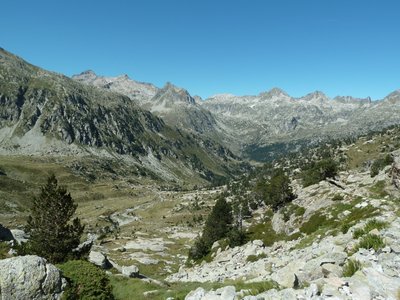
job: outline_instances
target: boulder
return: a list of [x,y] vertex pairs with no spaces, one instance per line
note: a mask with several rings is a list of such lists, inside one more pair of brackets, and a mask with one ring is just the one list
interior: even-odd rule
[[341,277],[343,273],[343,271],[341,267],[337,265],[328,263],[330,264],[324,264],[322,267],[322,272],[324,275],[324,277]]
[[20,299],[52,300],[61,299],[61,295],[64,287],[65,287],[65,282],[62,278],[60,271],[53,265],[48,263],[44,258],[32,255],[20,256],[2,260],[0,260],[0,289],[3,300]]
[[111,263],[109,261],[105,255],[100,252],[91,250],[89,254],[89,262],[90,262],[102,268],[103,269],[108,269],[112,267]]
[[11,232],[13,236],[13,239],[19,244],[24,243],[28,241],[28,236],[23,230],[17,229],[12,229]]
[[234,300],[236,296],[236,290],[234,286],[226,286],[222,288],[221,288],[216,291],[218,295],[219,294],[220,294],[220,298],[226,300]]
[[139,277],[139,268],[137,266],[133,265],[129,266],[122,266],[121,271],[122,275],[127,276],[125,277],[135,278]]
[[286,266],[280,269],[276,272],[272,274],[271,278],[275,281],[281,286],[285,287],[286,288],[295,288],[299,285],[299,280],[296,274],[300,272],[299,271],[303,266],[304,268],[305,262],[303,261],[295,261],[291,263],[290,263]]
[[398,189],[400,189],[400,159],[397,158],[395,162],[392,166],[390,173],[390,176],[392,180],[392,184]]
[[200,287],[195,290],[190,292],[185,298],[185,300],[203,300],[201,299],[205,296],[206,292],[203,288]]

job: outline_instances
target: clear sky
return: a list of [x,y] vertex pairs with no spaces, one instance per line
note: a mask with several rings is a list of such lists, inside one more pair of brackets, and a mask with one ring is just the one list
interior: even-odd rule
[[296,98],[318,89],[333,97],[337,95],[370,96],[374,99],[379,99],[400,87],[400,0],[187,0],[100,1],[78,0],[59,1],[55,0],[7,0],[0,3],[0,46],[43,68],[63,73],[69,76],[90,69],[101,75],[113,76],[125,73],[134,79],[162,86],[168,81],[185,88],[192,94],[205,98],[216,93],[255,94],[278,86]]

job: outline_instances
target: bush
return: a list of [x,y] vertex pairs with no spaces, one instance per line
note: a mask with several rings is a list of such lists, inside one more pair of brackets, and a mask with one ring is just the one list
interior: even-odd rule
[[188,259],[198,260],[204,257],[208,254],[210,250],[210,246],[207,245],[202,237],[198,237],[195,241],[193,246],[189,249]]
[[338,171],[338,164],[333,159],[329,158],[328,159],[324,159],[316,163],[313,163],[307,166],[301,174],[301,178],[304,186],[305,187],[318,183],[323,180],[327,178],[332,178],[336,176]]
[[69,286],[66,290],[63,296],[66,300],[80,299],[91,300],[110,300],[114,299],[111,286],[108,278],[104,271],[90,263],[85,261],[76,260],[74,261],[70,261],[66,263],[58,265],[62,272],[64,277],[66,277],[69,284]]
[[327,222],[327,219],[325,215],[313,214],[307,222],[303,223],[301,227],[300,228],[300,232],[302,232],[306,234],[310,234],[316,231],[321,227]]
[[350,277],[354,275],[357,271],[361,269],[362,265],[359,261],[350,259],[350,260],[346,261],[348,262],[344,265],[343,270],[343,276],[346,277]]
[[235,226],[232,229],[228,234],[228,239],[229,247],[233,247],[240,246],[246,243],[246,235],[244,231]]
[[376,159],[372,164],[370,168],[370,173],[371,177],[374,177],[379,174],[379,171],[383,169],[386,166],[392,164],[394,160],[392,156],[389,154],[388,153],[385,157],[385,158]]
[[332,201],[340,201],[344,199],[343,195],[339,194],[335,194],[332,199]]
[[246,259],[247,262],[254,262],[267,257],[265,253],[261,253],[263,254],[255,255],[249,255]]

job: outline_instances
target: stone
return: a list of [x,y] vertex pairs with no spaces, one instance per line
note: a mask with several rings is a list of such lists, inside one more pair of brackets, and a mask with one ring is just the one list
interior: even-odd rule
[[33,255],[29,255],[25,256],[20,256],[2,260],[0,260],[0,289],[3,300],[20,299],[53,300],[61,299],[62,292],[65,286],[65,282],[62,278],[61,273],[54,265],[50,264],[43,258]]
[[88,261],[102,268],[103,269],[108,269],[112,267],[111,263],[109,261],[105,255],[100,252],[91,250],[93,251],[90,251]]
[[139,277],[139,268],[137,266],[133,265],[129,266],[122,266],[121,271],[122,275],[123,275],[130,278],[135,278]]
[[17,229],[12,229],[11,232],[13,236],[13,239],[19,244],[24,243],[28,241],[28,236],[23,230]]
[[369,234],[374,235],[380,236],[378,235],[380,235],[380,231],[379,230],[375,228],[376,229],[372,229],[369,233]]
[[254,240],[253,239],[252,244],[259,247],[264,247],[264,244],[262,240]]
[[305,295],[306,299],[310,299],[316,296],[318,293],[319,292],[317,284],[313,283],[311,283],[310,286],[305,289]]
[[221,299],[228,300],[234,300],[236,296],[236,291],[234,286],[227,286],[223,288],[220,295]]
[[324,264],[322,267],[322,272],[324,275],[324,277],[341,277],[343,273],[343,271],[341,267],[335,264]]
[[185,298],[185,300],[202,300],[203,296],[204,297],[206,293],[205,289],[200,287],[195,290],[190,292]]
[[275,281],[280,285],[287,288],[291,288],[295,287],[299,284],[299,280],[296,274],[297,273],[298,273],[300,268],[302,268],[305,264],[305,262],[299,261],[295,261],[291,263],[272,274],[271,278]]
[[211,249],[212,250],[216,248],[220,247],[220,243],[217,241],[213,243]]

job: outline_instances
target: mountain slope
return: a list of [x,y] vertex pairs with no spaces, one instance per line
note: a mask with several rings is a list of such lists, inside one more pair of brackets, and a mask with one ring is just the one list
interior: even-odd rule
[[63,75],[51,73],[29,64],[1,48],[0,53],[0,152],[7,154],[86,155],[109,156],[116,157],[120,155],[135,164],[143,165],[151,171],[165,178],[176,179],[181,174],[191,177],[194,173],[210,181],[215,175],[226,176],[230,161],[234,161],[232,154],[226,149],[211,140],[202,140],[195,136],[177,131],[166,125],[164,121],[148,111],[142,109],[128,97],[112,92],[107,92],[92,86],[84,85]]

